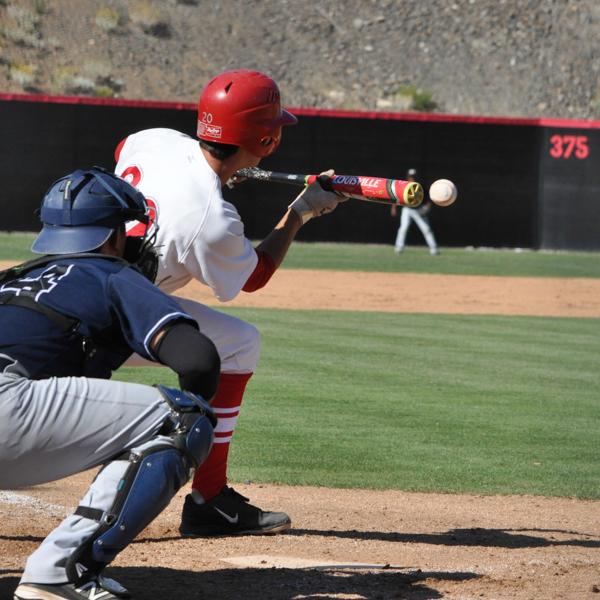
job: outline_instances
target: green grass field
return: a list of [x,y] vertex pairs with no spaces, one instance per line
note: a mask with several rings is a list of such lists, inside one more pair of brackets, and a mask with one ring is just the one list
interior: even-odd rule
[[[422,491],[557,495],[599,498],[598,474],[600,407],[599,399],[600,320],[419,315],[315,311],[239,310],[227,311],[257,325],[263,333],[263,353],[259,369],[250,383],[232,451],[233,480],[344,487],[385,488]],[[143,376],[137,368],[121,369],[119,378],[176,383],[166,369],[147,369]]]
[[[404,314],[255,309],[223,309],[257,325],[264,336],[260,367],[250,382],[232,450],[231,480],[293,484],[487,494],[532,494],[600,499],[598,464],[600,457],[600,368],[600,319],[582,319]],[[600,277],[600,255],[592,253],[555,253],[443,249],[440,257],[431,259],[424,248],[412,248],[397,258],[389,247],[321,244],[295,244],[283,267],[510,275]],[[118,379],[175,385],[176,379],[166,368],[122,368],[116,375]],[[0,237],[0,260],[26,259],[31,236],[13,235]]]
[[[424,247],[409,247],[400,257],[393,254],[392,246],[318,243],[295,243],[291,247],[282,268],[324,269],[387,272],[408,272],[481,275],[549,277],[585,277],[600,278],[600,254],[588,252],[545,252],[481,249],[443,248],[440,256],[431,258]],[[32,257],[29,249],[34,238],[33,234],[20,233],[0,234],[0,260],[25,260]]]

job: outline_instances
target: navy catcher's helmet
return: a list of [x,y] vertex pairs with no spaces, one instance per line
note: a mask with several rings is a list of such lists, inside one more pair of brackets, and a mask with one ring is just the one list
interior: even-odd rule
[[135,220],[148,224],[147,206],[144,196],[128,183],[114,174],[100,167],[94,167],[84,170],[78,170],[54,182],[48,190],[42,202],[40,213],[43,229],[33,243],[31,251],[41,254],[71,254],[95,250],[107,241],[114,230],[127,221]]

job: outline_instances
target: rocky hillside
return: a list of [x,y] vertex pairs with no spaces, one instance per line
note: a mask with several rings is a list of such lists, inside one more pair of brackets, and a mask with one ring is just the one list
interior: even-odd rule
[[0,91],[97,96],[193,102],[210,75],[237,66],[267,71],[279,82],[286,105],[361,110],[394,111],[416,110],[464,114],[600,119],[600,2],[596,0],[339,0],[322,2],[301,0],[0,0]]

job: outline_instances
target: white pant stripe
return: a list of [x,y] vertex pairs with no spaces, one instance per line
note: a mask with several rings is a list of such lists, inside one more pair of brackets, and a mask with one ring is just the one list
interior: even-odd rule
[[224,407],[213,407],[214,412],[217,416],[229,414],[237,413],[240,411],[241,405],[237,405],[239,406],[226,408]]
[[219,418],[217,426],[215,429],[215,433],[226,433],[231,432],[232,434],[235,429],[236,424],[237,420],[237,415],[236,417],[226,418]]

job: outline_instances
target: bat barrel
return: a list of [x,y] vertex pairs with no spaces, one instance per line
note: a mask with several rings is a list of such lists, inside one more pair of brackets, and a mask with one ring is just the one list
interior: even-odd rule
[[424,197],[423,188],[419,183],[399,180],[375,177],[337,175],[330,180],[329,185],[330,189],[349,197],[371,201],[378,201],[388,204],[398,204],[413,207],[420,205]]
[[335,175],[332,179],[326,178],[321,181],[320,176],[316,175],[292,174],[264,170],[256,167],[237,170],[236,176],[249,178],[262,181],[271,181],[302,186],[311,184],[315,181],[319,180],[324,188],[354,199],[391,204],[397,204],[410,207],[417,207],[422,203],[424,196],[423,188],[419,183],[400,180],[375,177],[347,175]]

